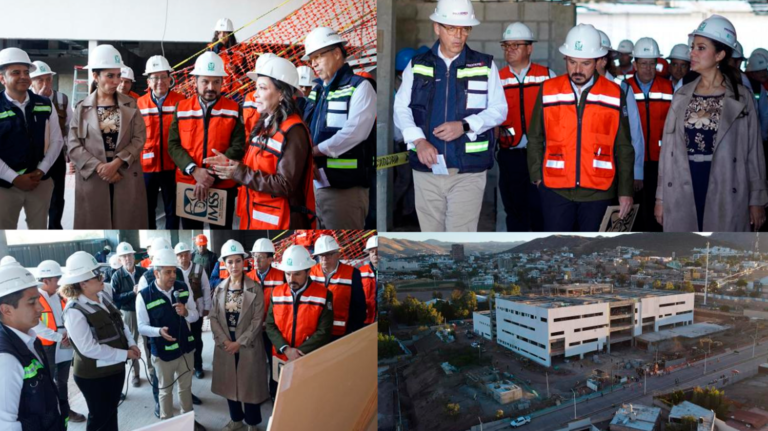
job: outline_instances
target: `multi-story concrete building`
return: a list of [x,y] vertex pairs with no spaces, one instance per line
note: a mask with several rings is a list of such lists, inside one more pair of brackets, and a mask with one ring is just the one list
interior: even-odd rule
[[461,262],[465,260],[464,248],[463,244],[452,244],[451,253],[451,255],[452,259],[456,262]]
[[492,340],[493,336],[493,317],[491,311],[483,311],[479,312],[475,311],[477,312],[473,312],[473,331],[476,333],[489,340]]
[[496,299],[496,335],[498,343],[545,366],[551,366],[553,357],[583,357],[587,353],[609,351],[611,346],[620,343],[634,344],[634,338],[642,334],[693,323],[694,293],[686,293],[632,289],[615,289],[610,293],[598,293],[581,296],[501,296]]

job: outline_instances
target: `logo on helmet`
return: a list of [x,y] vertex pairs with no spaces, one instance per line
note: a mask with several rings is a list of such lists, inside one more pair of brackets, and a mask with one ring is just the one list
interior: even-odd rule
[[578,40],[575,44],[575,50],[580,51],[582,51],[583,47],[583,44],[579,41]]
[[232,251],[236,251],[236,246],[233,244],[230,249]]
[[120,63],[120,59],[118,55],[116,55],[114,56],[115,60],[115,63]]
[[287,261],[287,265],[289,266],[293,266],[293,263],[292,258],[288,258]]
[[215,69],[215,64],[213,62],[209,62],[208,65],[208,71],[214,71]]

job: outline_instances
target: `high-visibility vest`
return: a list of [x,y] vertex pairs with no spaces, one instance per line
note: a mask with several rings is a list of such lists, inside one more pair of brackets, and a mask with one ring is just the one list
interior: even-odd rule
[[541,83],[550,78],[549,68],[531,62],[528,72],[521,83],[509,67],[503,67],[499,72],[500,77],[508,107],[507,119],[502,123],[501,128],[506,129],[509,133],[500,133],[499,140],[500,148],[505,149],[517,147],[526,133],[533,111]]
[[[314,220],[315,206],[315,200],[313,184],[313,173],[314,167],[313,158],[307,155],[304,169],[302,182],[304,199],[304,205],[300,207],[291,207],[287,196],[276,196],[269,193],[254,190],[244,185],[239,187],[236,212],[241,221],[240,229],[247,230],[290,229],[291,211],[303,213],[309,220]],[[278,132],[270,138],[262,137],[255,137],[249,146],[242,162],[251,169],[260,172],[265,175],[276,175],[278,171],[278,164],[282,161],[283,146],[293,144],[285,141],[285,137],[293,127],[298,126],[306,128],[301,118],[297,114],[293,114],[280,124]]]
[[152,262],[150,258],[148,257],[147,257],[140,262],[140,266],[144,268],[148,268],[150,267]]
[[128,95],[129,96],[133,98],[138,100],[141,96],[137,93],[133,91],[130,91]]
[[366,318],[364,322],[366,324],[374,323],[376,318],[377,306],[377,272],[370,263],[358,268],[361,273],[363,288],[366,300]]
[[352,281],[354,267],[339,262],[337,271],[332,277],[327,279],[320,264],[314,265],[310,271],[310,278],[315,282],[323,284],[333,295],[332,301],[334,317],[332,329],[332,336],[341,336],[345,335],[348,322],[351,299]]
[[286,283],[284,272],[273,267],[269,268],[263,281],[259,278],[257,269],[254,266],[254,269],[248,272],[246,275],[253,280],[262,286],[264,297],[264,303],[268,305],[265,308],[265,318],[269,302],[272,296],[274,289]]
[[142,170],[146,173],[152,173],[173,170],[176,166],[169,154],[167,146],[170,128],[176,108],[177,103],[185,99],[183,95],[172,91],[168,93],[163,101],[162,106],[158,106],[153,99],[151,91],[137,99],[137,106],[140,111],[146,126],[146,140],[141,155]]
[[[216,156],[212,150],[216,149],[222,154],[229,148],[232,137],[232,133],[239,119],[239,105],[231,99],[220,97],[210,110],[210,116],[206,122],[204,118],[205,112],[200,106],[197,95],[178,103],[176,114],[181,145],[192,158],[196,165],[202,167],[204,158]],[[195,184],[194,178],[177,168],[176,181],[188,184]],[[233,180],[216,180],[212,188],[225,189],[234,187],[238,184]]]
[[[316,332],[322,313],[326,306],[328,289],[320,283],[310,282],[304,291],[297,297],[298,305],[294,305],[294,299],[289,285],[285,283],[275,288],[272,293],[272,311],[275,324],[289,346],[293,348],[298,348]],[[283,354],[279,353],[276,346],[272,346],[273,356],[277,357],[287,362],[287,357]]]
[[246,142],[250,142],[250,136],[252,131],[259,119],[260,115],[256,109],[255,100],[255,91],[247,94],[243,106],[243,119],[245,128]]
[[[39,300],[43,308],[43,311],[41,315],[40,320],[46,327],[54,332],[57,332],[59,328],[64,328],[64,322],[56,322],[52,309],[50,305],[43,295],[40,295]],[[55,342],[38,336],[39,339],[44,346],[50,346],[55,344]],[[66,306],[66,301],[64,298],[60,298],[62,314]]]
[[665,79],[654,79],[647,96],[643,92],[638,83],[635,76],[627,80],[633,91],[637,104],[646,146],[645,153],[645,161],[658,161],[662,142],[661,143],[665,121],[670,108],[674,92],[671,82]]
[[[44,157],[48,139],[46,126],[53,109],[51,100],[46,97],[34,94],[31,90],[27,90],[29,100],[24,111],[9,101],[4,90],[0,96],[0,158],[10,169],[19,174],[29,173],[35,170]],[[13,187],[10,182],[0,179],[0,187],[5,188]],[[42,181],[48,179],[51,174],[51,170],[42,177]]]
[[585,105],[580,119],[577,109],[577,101],[568,74],[545,81],[542,85],[542,105],[546,144],[543,165],[543,181],[547,187],[555,189],[579,187],[600,190],[608,190],[612,184],[616,173],[614,153],[614,146],[621,118],[621,90],[619,86],[600,76],[596,76],[594,84],[586,95]]
[[626,73],[622,73],[622,72],[619,68],[618,73],[619,71],[618,75],[614,78],[614,82],[619,85],[621,85],[621,82],[627,80],[631,78],[635,75],[636,71],[636,70],[633,64],[631,71]]

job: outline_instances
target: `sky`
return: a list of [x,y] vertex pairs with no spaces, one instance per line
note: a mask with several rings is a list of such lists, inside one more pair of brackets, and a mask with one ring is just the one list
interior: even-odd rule
[[[425,241],[431,239],[447,242],[456,243],[504,242],[525,241],[530,241],[534,239],[546,237],[553,235],[567,235],[587,237],[595,237],[600,236],[609,237],[613,237],[627,234],[623,233],[590,232],[580,233],[574,233],[516,232],[433,232],[424,233],[420,232],[383,232],[379,235],[386,238],[400,239],[404,239],[416,241]],[[708,236],[712,233],[699,233],[704,236]]]

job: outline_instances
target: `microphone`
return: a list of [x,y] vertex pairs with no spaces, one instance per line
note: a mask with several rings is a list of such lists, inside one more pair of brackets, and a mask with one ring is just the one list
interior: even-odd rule
[[176,290],[173,293],[174,299],[175,299],[174,303],[180,303],[179,296],[180,298],[180,292]]

